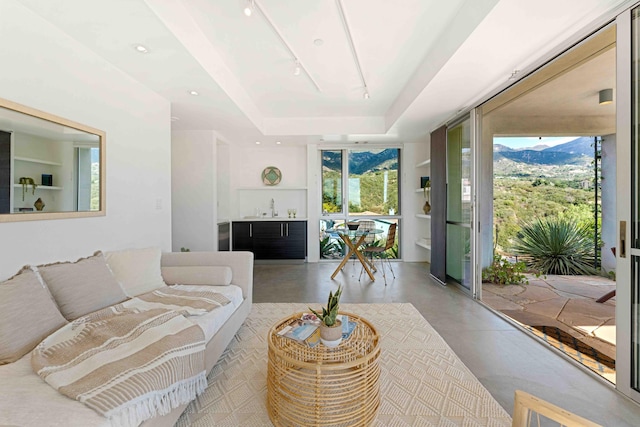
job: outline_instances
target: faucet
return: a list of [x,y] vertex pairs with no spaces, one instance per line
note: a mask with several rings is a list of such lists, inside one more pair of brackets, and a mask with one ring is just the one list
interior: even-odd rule
[[275,202],[273,198],[272,198],[270,203],[271,215],[272,217],[276,217],[277,215],[277,211],[275,209]]

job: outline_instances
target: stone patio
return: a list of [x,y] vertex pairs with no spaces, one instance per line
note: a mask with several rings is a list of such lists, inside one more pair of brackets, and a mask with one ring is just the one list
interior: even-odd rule
[[534,326],[555,326],[579,340],[615,360],[615,296],[604,303],[597,303],[596,300],[615,288],[615,282],[607,278],[596,276],[550,276],[543,277],[527,276],[530,284],[520,285],[497,285],[483,282],[482,301],[494,309],[525,325]]

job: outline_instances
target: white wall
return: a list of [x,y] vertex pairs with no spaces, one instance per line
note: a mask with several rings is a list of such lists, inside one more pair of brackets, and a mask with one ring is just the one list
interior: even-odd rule
[[107,213],[105,217],[59,220],[0,223],[0,280],[11,276],[23,265],[75,259],[99,250],[112,250],[121,248],[156,246],[169,251],[171,246],[170,135],[170,106],[168,102],[135,81],[14,0],[3,0],[0,6],[0,51],[2,55],[2,70],[0,80],[0,97],[106,131]]
[[[231,193],[232,217],[236,219],[255,214],[257,208],[271,216],[270,205],[270,200],[274,199],[279,216],[287,217],[287,208],[297,208],[297,217],[306,218],[308,214],[307,209],[307,147],[303,145],[288,146],[268,145],[230,145],[231,177],[230,181]],[[282,173],[282,181],[276,186],[271,187],[263,184],[261,178],[262,171],[268,166],[276,166]]]
[[217,250],[217,210],[216,206],[217,178],[217,140],[213,131],[173,131],[172,136],[172,237],[173,251],[179,251],[182,246],[193,251],[208,251]]

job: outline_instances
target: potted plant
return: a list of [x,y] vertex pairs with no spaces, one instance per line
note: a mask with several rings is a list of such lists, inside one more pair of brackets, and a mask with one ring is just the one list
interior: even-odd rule
[[317,316],[320,321],[320,332],[321,342],[328,347],[334,347],[340,344],[342,337],[342,326],[341,321],[337,319],[339,308],[339,302],[342,290],[340,285],[335,293],[331,292],[329,294],[327,306],[322,308],[322,314],[321,314],[310,308],[311,311]]

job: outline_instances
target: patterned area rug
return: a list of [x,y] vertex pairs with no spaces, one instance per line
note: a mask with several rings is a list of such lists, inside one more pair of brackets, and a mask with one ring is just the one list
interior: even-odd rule
[[[411,304],[341,304],[342,310],[363,316],[374,324],[381,336],[381,405],[374,426],[469,426],[511,426],[511,418],[422,316]],[[279,304],[264,303],[253,305],[252,312],[208,377],[209,385],[206,391],[190,404],[176,424],[176,427],[197,426],[271,426],[266,407],[267,335],[269,328],[277,321],[293,313],[308,311],[308,304]]]

